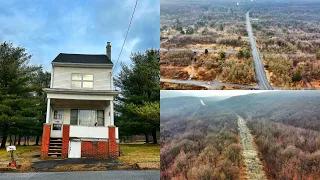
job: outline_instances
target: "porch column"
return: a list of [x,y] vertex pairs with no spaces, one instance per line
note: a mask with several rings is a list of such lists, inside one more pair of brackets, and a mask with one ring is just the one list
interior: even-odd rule
[[111,100],[110,103],[110,125],[112,125],[113,127],[114,123],[114,117],[113,104],[113,100]]
[[50,111],[51,113],[50,108],[51,110],[50,103],[50,98],[48,98],[47,103],[47,108],[46,121],[47,125],[48,124],[50,120]]

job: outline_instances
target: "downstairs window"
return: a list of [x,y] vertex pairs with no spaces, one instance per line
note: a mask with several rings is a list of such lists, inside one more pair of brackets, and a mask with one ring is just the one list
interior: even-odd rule
[[90,126],[103,126],[105,125],[104,120],[104,110],[85,110],[71,109],[70,116],[70,125]]

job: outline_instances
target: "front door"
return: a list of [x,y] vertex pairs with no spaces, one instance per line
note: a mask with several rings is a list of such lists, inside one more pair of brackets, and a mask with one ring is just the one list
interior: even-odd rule
[[70,141],[69,146],[69,151],[68,158],[80,158],[81,156],[81,142],[79,141]]
[[53,116],[53,120],[51,128],[51,135],[49,136],[56,138],[62,138],[63,119],[63,115],[64,111],[62,110],[54,110]]

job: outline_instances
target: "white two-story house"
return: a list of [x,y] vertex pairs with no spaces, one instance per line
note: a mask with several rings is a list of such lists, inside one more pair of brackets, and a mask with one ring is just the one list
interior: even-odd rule
[[61,53],[52,61],[51,82],[50,88],[43,89],[47,94],[47,107],[46,122],[43,129],[41,157],[54,156],[59,156],[67,158],[94,157],[106,158],[118,156],[119,152],[118,139],[118,129],[114,125],[114,111],[113,102],[118,93],[113,87],[113,79],[112,72],[113,64],[111,61],[111,46],[109,41],[106,48],[106,54],[97,55],[89,54],[69,54]]

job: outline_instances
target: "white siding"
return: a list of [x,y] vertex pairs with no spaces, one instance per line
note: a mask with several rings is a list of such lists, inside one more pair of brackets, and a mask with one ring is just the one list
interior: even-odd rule
[[95,127],[77,126],[72,126],[71,124],[70,129],[70,137],[87,138],[108,138],[108,127]]
[[93,74],[94,78],[93,87],[94,90],[111,90],[110,83],[110,79],[111,81],[110,75],[111,69],[109,68],[87,68],[67,67],[53,67],[53,83],[52,88],[57,88],[72,89],[71,86],[71,74],[74,73],[89,74]]
[[64,108],[64,120],[63,124],[70,124],[70,108],[66,108],[65,110]]

